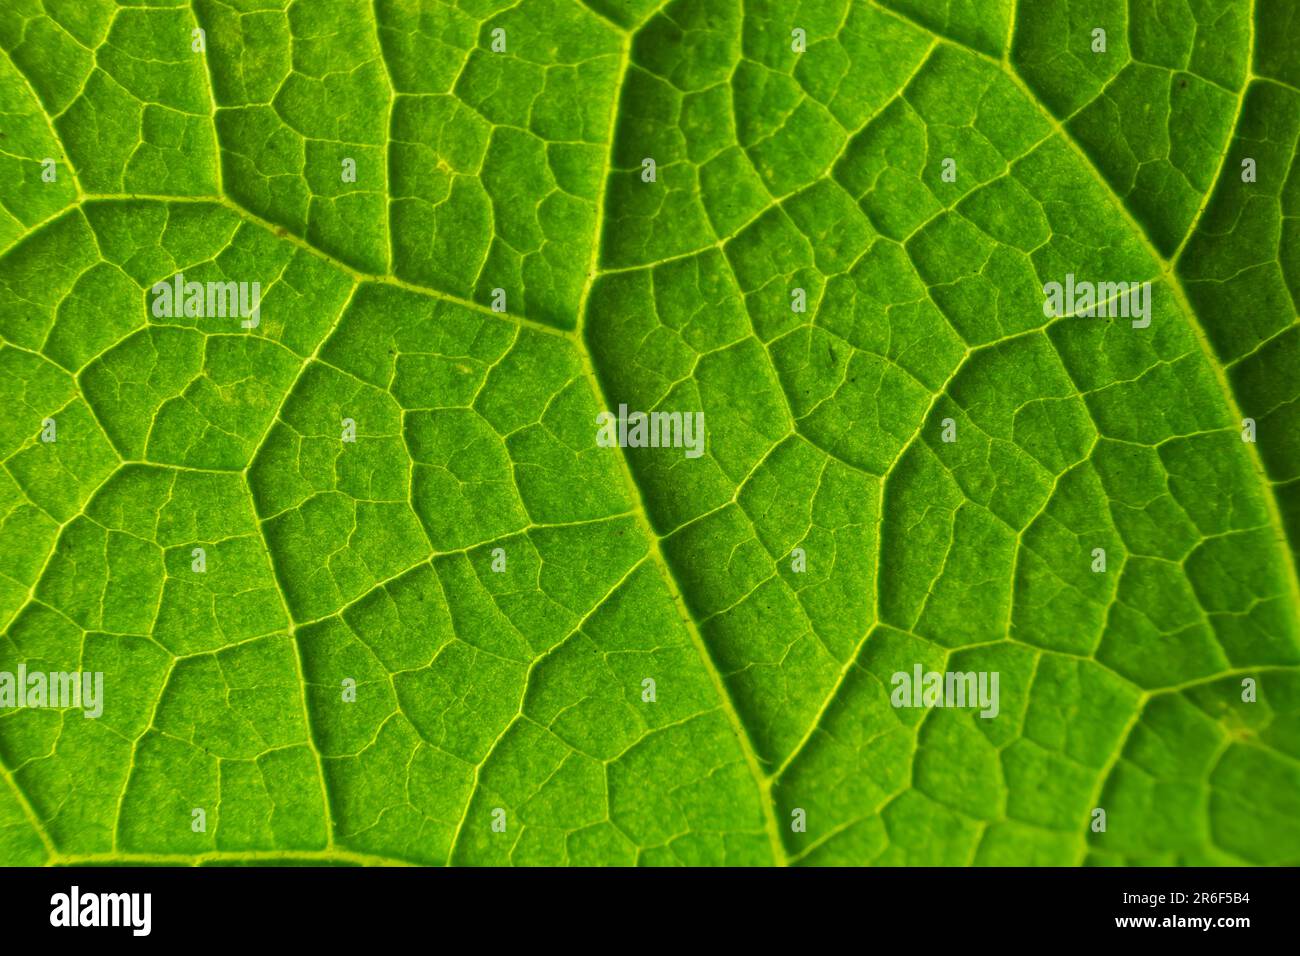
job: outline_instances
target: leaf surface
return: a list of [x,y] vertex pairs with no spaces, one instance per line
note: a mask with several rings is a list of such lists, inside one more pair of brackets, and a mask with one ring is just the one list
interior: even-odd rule
[[[1300,860],[1300,592],[1294,551],[1300,539],[1300,17],[1286,0],[830,0],[541,0],[81,3],[11,0],[0,11],[0,462],[0,670],[103,672],[103,716],[33,706],[0,711],[0,862],[338,862],[446,864],[1294,864]],[[892,675],[914,669],[999,674],[999,714],[890,706]],[[706,453],[597,445],[596,414],[619,409],[705,413]],[[1043,285],[1066,278],[1152,283],[1151,324],[1043,312]],[[180,272],[190,281],[260,283],[260,320],[153,312],[151,288]]]

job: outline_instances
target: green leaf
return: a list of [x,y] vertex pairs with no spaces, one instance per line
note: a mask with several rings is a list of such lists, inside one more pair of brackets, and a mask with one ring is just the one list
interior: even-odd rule
[[[827,0],[535,0],[116,3],[8,0],[0,14],[0,676],[25,671],[103,674],[102,715],[85,706],[0,708],[0,863],[296,861],[443,864],[1294,864],[1300,861],[1300,322],[1300,22],[1288,0]],[[1043,310],[1047,284],[1150,281],[1150,324]],[[598,443],[599,412],[703,412],[704,450]],[[895,706],[899,673],[997,674],[996,717],[971,706]],[[157,307],[178,273],[192,283],[258,283],[259,314]]]

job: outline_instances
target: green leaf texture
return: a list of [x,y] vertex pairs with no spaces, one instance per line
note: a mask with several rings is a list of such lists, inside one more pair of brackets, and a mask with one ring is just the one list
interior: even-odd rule
[[[1300,324],[1300,8],[1288,0],[645,0],[4,0],[0,24],[0,670],[103,672],[104,712],[18,706],[0,711],[0,864],[295,862],[491,865],[1300,864]],[[1087,316],[1044,317],[1043,285],[1066,276],[1152,283],[1151,326]],[[1000,712],[891,706],[891,675],[916,668],[1000,674]],[[618,408],[705,413],[706,452],[599,446],[595,418]],[[180,272],[193,281],[261,283],[260,325],[220,316],[155,316],[149,289]]]

